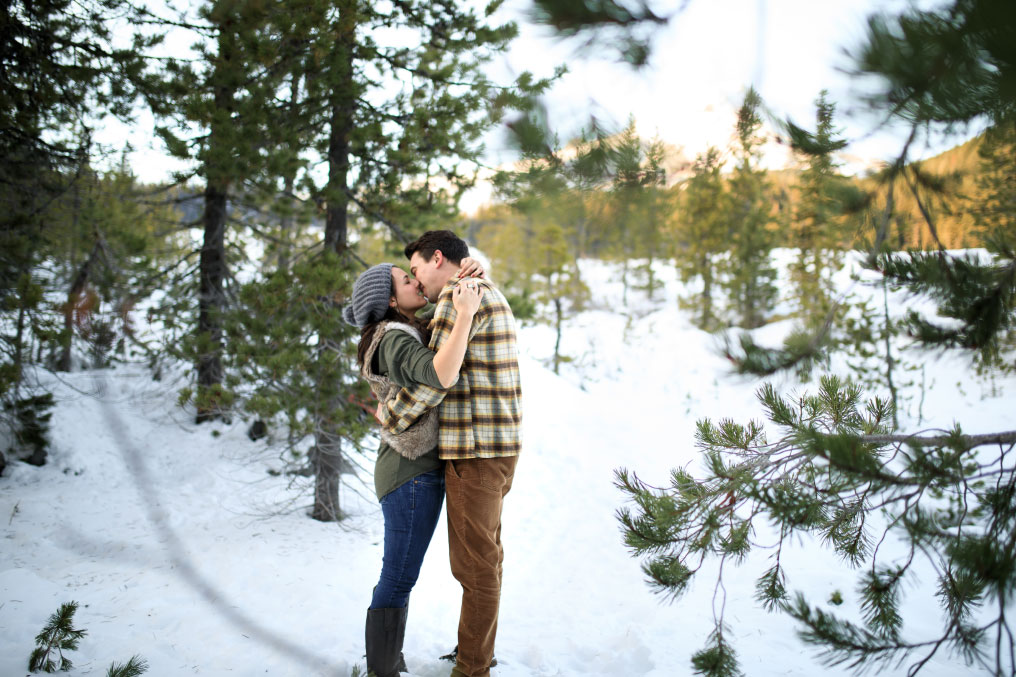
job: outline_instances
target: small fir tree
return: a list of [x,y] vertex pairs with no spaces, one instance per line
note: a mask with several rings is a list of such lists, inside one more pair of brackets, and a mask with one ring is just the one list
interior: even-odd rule
[[[555,373],[559,373],[560,365],[570,359],[561,353],[561,340],[565,322],[583,309],[589,298],[589,290],[581,278],[575,253],[570,245],[576,227],[581,227],[587,218],[582,190],[575,185],[576,174],[571,163],[564,163],[559,148],[547,156],[529,156],[520,171],[499,173],[495,180],[499,194],[508,199],[519,219],[503,224],[501,236],[509,233],[507,241],[507,269],[520,294],[538,304],[537,318],[549,322],[555,329],[555,344],[550,363]],[[580,149],[576,158],[581,158],[586,149]],[[498,258],[503,252],[499,249],[492,253]]]
[[73,666],[71,660],[65,656],[63,652],[77,650],[79,641],[87,631],[73,628],[73,616],[79,606],[76,602],[72,601],[61,605],[57,612],[51,615],[45,627],[36,637],[37,646],[30,656],[28,668],[31,672],[42,671],[49,673],[59,671],[69,671]]
[[730,179],[730,228],[729,254],[725,262],[723,285],[726,291],[729,313],[737,324],[746,329],[758,328],[764,324],[777,296],[775,283],[776,272],[771,263],[770,255],[774,242],[771,190],[764,171],[758,168],[760,147],[765,139],[759,135],[762,125],[760,114],[761,99],[753,87],[749,89],[738,112],[735,151],[736,164]]
[[630,118],[627,126],[618,136],[610,149],[608,171],[611,181],[609,196],[610,241],[622,267],[622,304],[627,305],[629,288],[633,286],[630,277],[632,259],[645,259],[637,271],[645,280],[644,287],[651,298],[659,283],[653,279],[652,261],[661,249],[665,211],[663,207],[662,191],[665,181],[663,144],[657,140],[648,144],[637,134],[634,118]]
[[804,155],[807,165],[802,173],[796,212],[791,223],[791,243],[797,250],[797,257],[789,271],[798,316],[811,329],[823,324],[833,305],[833,275],[841,265],[845,238],[842,232],[844,217],[843,193],[850,187],[836,172],[837,164],[832,154],[846,145],[834,123],[835,104],[828,100],[828,92],[823,90],[816,101],[816,128],[811,146],[795,145],[799,155]]
[[7,457],[19,459],[36,466],[45,465],[50,444],[50,422],[54,400],[52,393],[42,393],[4,404],[4,418],[11,420],[6,424],[12,431],[12,444],[6,451]]
[[716,294],[719,259],[728,242],[730,204],[721,174],[723,163],[717,149],[711,146],[706,152],[698,156],[693,165],[693,175],[685,184],[680,198],[675,230],[675,261],[682,281],[700,280],[702,288],[679,300],[680,305],[693,313],[693,320],[700,329],[713,331],[719,328]]

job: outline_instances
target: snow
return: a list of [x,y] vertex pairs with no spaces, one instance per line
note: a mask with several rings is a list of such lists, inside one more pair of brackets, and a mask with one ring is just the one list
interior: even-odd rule
[[[109,665],[139,653],[149,662],[149,675],[346,675],[363,662],[363,619],[381,562],[382,519],[367,475],[345,477],[341,500],[350,517],[339,524],[322,524],[306,517],[309,481],[268,474],[279,451],[247,439],[244,421],[195,426],[188,412],[177,407],[173,383],[153,380],[140,365],[46,377],[57,395],[50,462],[40,469],[15,462],[0,479],[0,525],[4,540],[0,569],[0,676],[25,675],[35,636],[62,602],[78,601],[75,625],[88,633],[73,653],[71,675],[104,675]],[[575,358],[557,376],[544,366],[554,346],[553,331],[540,324],[520,330],[524,398],[524,450],[503,517],[505,572],[495,677],[690,674],[689,658],[711,631],[714,605],[725,603],[708,566],[684,597],[672,604],[654,595],[624,547],[615,513],[625,498],[613,484],[615,468],[627,467],[649,482],[664,485],[673,466],[699,467],[693,432],[698,418],[762,419],[754,392],[760,383],[730,376],[713,337],[695,329],[676,301],[683,288],[666,261],[656,267],[664,286],[652,299],[629,289],[629,306],[622,308],[618,268],[608,263],[585,261],[582,274],[593,290],[593,305],[565,326],[562,352]],[[973,374],[965,357],[910,356],[928,366],[921,421],[917,420],[917,384],[900,424],[905,431],[960,422],[967,433],[1014,428],[1014,377],[983,381]],[[726,574],[726,615],[735,647],[747,675],[840,675],[847,671],[824,667],[796,637],[790,620],[764,612],[753,602],[754,580],[766,563],[764,551]],[[405,653],[411,676],[447,676],[451,665],[437,658],[455,646],[460,588],[448,572],[446,526],[442,519],[412,597]],[[791,590],[802,590],[820,604],[838,590],[846,602],[834,612],[856,618],[855,572],[814,542],[801,541],[785,554]],[[930,574],[906,591],[904,636],[917,638],[940,630]],[[943,652],[921,674],[942,677],[978,672]],[[758,332],[759,339],[776,342],[791,324],[782,321]],[[776,384],[786,392],[808,387],[779,376]],[[897,292],[890,299],[896,313],[913,303]]]

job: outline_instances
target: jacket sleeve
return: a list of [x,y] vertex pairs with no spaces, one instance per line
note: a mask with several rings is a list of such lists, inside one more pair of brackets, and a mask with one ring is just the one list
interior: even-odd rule
[[433,366],[434,353],[408,334],[400,331],[389,331],[382,340],[379,350],[382,369],[394,383],[403,386],[397,395],[381,406],[378,413],[383,427],[394,435],[403,432],[419,419],[427,410],[436,406],[444,399],[446,391],[441,385]]
[[410,388],[402,388],[396,396],[392,398],[379,409],[379,417],[384,428],[395,435],[404,431],[419,419],[427,410],[439,405],[444,398],[446,391],[422,384],[418,384]]
[[433,365],[435,353],[426,347],[405,331],[389,330],[382,339],[378,349],[380,371],[388,376],[394,384],[404,387],[411,387],[418,384],[428,385],[435,388],[443,389]]

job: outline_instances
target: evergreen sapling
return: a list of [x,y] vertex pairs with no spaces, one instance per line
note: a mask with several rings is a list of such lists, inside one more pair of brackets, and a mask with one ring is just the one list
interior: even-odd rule
[[106,677],[138,677],[146,672],[148,668],[147,660],[137,655],[133,655],[126,663],[120,664],[114,662],[107,671]]
[[[31,672],[41,671],[49,673],[59,671],[68,671],[73,667],[70,659],[64,656],[63,652],[77,650],[79,640],[85,635],[86,631],[73,628],[73,617],[79,605],[72,601],[61,605],[57,612],[51,615],[45,627],[36,637],[37,646],[30,656],[28,668]],[[56,652],[55,661],[53,652]]]

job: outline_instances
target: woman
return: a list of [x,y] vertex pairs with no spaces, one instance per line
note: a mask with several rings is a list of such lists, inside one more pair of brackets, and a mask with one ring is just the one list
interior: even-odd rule
[[[375,469],[375,488],[382,507],[385,529],[382,571],[367,613],[365,634],[367,667],[379,677],[394,677],[406,668],[401,652],[405,634],[409,595],[418,577],[422,561],[438,521],[444,498],[444,472],[437,454],[437,416],[434,410],[397,437],[383,433]],[[428,349],[429,330],[414,314],[428,302],[415,281],[399,268],[387,263],[370,268],[355,281],[351,304],[342,311],[346,322],[362,329],[358,355],[361,372],[383,402],[401,389],[421,383],[443,391],[455,383],[465,354],[470,326],[484,290],[466,280],[457,286],[452,300],[458,315],[449,340],[435,353]],[[470,260],[463,261],[463,271],[483,270]]]

